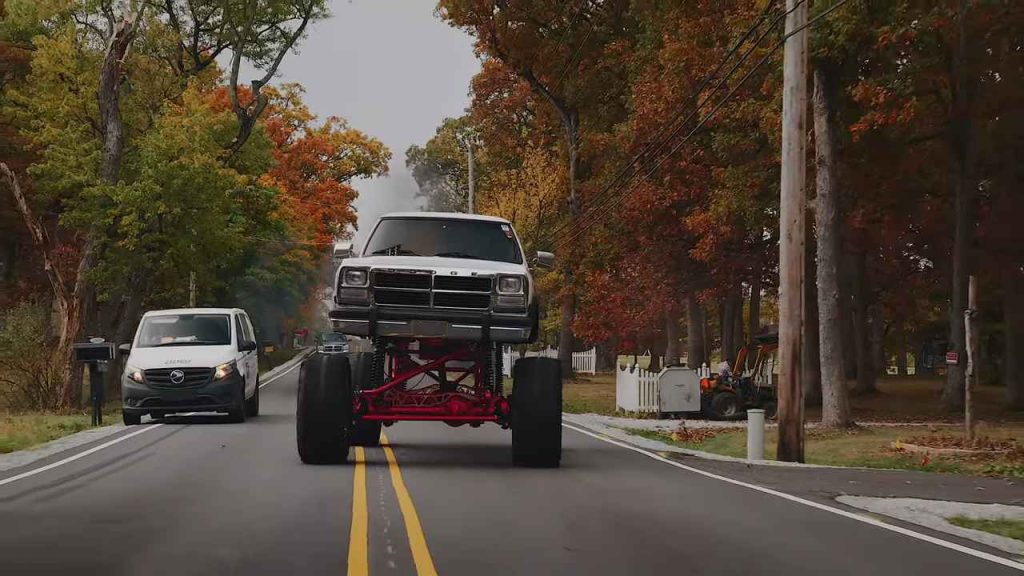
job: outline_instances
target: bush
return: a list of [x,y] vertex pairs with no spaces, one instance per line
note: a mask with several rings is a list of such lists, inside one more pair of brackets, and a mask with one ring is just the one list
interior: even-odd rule
[[48,411],[58,409],[61,392],[61,385],[57,363],[53,360],[51,347],[52,343],[48,307],[32,302],[24,302],[0,315],[0,397],[8,409]]

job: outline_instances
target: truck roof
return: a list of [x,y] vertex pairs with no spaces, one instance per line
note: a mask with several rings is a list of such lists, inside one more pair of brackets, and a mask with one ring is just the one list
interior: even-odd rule
[[495,222],[509,224],[508,220],[498,217],[486,215],[449,212],[394,212],[385,214],[381,217],[382,219],[395,218],[429,218],[470,220]]
[[244,312],[244,310],[237,308],[184,308],[182,309],[175,309],[155,310],[147,311],[144,316],[178,315],[189,314],[229,314],[235,312]]

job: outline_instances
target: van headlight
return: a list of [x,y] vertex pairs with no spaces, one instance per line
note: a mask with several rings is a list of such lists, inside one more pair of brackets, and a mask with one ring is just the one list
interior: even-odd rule
[[143,373],[140,369],[130,366],[126,366],[125,373],[125,377],[137,383],[144,383]]
[[236,370],[236,366],[234,361],[230,362],[216,366],[214,373],[214,380],[222,380],[227,378],[234,374]]

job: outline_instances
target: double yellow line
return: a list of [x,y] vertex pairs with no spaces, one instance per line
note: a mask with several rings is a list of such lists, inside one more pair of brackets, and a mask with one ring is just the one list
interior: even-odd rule
[[[388,463],[393,487],[396,493],[406,529],[411,552],[418,576],[437,576],[437,572],[427,545],[425,536],[416,510],[403,478],[396,458],[386,436],[382,433],[381,444]],[[350,542],[348,558],[348,576],[369,576],[368,548],[369,544],[366,475],[365,449],[358,446],[355,450],[355,465],[353,487],[352,522],[350,532]]]

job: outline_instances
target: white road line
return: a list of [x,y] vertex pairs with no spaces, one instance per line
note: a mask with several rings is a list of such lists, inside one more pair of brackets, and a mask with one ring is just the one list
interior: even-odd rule
[[793,502],[887,530],[962,553],[1024,572],[1024,564],[958,544],[874,519],[779,491],[737,480],[691,467],[648,451],[563,422],[562,426],[588,436],[644,455],[659,461],[693,473],[781,498]]
[[[78,460],[129,439],[166,425],[162,423],[155,423],[86,450],[49,464],[29,471],[0,480],[0,487],[22,479],[34,476],[47,471]],[[270,378],[259,386],[261,388],[269,384],[293,370],[297,366],[301,365],[301,361],[297,361],[290,367]],[[183,414],[189,416],[197,414],[197,412]]]

